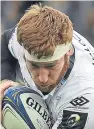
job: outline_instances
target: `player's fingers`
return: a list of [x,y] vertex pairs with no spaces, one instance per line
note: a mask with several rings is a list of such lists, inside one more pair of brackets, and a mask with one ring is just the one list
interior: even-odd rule
[[4,80],[0,82],[0,94],[2,94],[3,96],[4,91],[10,87],[13,86],[18,86],[19,84],[19,83],[9,80]]
[[2,105],[2,100],[4,96],[4,91],[10,87],[13,86],[18,86],[19,84],[19,83],[9,80],[2,80],[0,83],[0,121],[2,117],[1,107]]

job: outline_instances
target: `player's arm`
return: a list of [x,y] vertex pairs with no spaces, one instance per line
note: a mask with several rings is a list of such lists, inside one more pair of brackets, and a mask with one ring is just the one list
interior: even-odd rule
[[15,79],[16,71],[15,73],[17,61],[11,54],[8,48],[8,46],[9,40],[11,36],[14,29],[15,28],[8,30],[5,32],[4,33],[1,37],[1,80],[6,79],[15,80]]

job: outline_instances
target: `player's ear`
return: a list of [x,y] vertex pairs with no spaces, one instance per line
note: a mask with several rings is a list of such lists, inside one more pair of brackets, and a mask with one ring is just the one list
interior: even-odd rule
[[69,56],[73,55],[74,51],[73,47],[65,54],[68,56]]

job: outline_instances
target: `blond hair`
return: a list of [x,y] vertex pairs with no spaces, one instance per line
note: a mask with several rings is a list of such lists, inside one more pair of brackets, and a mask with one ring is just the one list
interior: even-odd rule
[[36,54],[37,53],[39,57],[39,58],[44,55],[44,56],[53,55],[55,48],[58,44],[63,44],[72,41],[73,29],[72,23],[69,18],[68,16],[67,16],[63,13],[57,10],[52,8],[53,7],[44,6],[44,7],[36,5],[34,5],[28,9],[24,15],[20,20],[17,26],[17,39],[20,44],[24,46],[26,50],[30,53],[32,52]]

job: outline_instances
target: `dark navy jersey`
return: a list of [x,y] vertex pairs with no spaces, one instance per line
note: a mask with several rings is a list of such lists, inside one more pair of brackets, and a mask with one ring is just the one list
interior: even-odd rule
[[6,79],[12,80],[15,81],[17,80],[17,74],[15,73],[18,73],[21,79],[22,77],[19,66],[18,60],[14,57],[13,56],[8,48],[9,40],[11,39],[13,32],[14,34],[15,28],[17,26],[13,27],[13,28],[6,31],[1,35],[1,80]]

